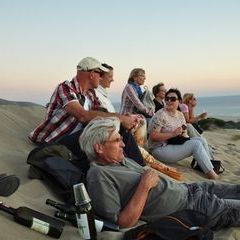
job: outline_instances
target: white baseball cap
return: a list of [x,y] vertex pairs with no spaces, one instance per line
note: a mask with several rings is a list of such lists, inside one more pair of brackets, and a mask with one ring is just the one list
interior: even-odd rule
[[77,70],[84,71],[89,71],[95,69],[99,69],[104,72],[109,72],[109,69],[103,66],[101,62],[94,58],[90,57],[85,57],[87,58],[84,58],[79,62],[77,66]]

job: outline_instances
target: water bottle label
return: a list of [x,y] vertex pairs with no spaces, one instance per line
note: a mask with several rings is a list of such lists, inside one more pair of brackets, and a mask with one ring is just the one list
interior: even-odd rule
[[43,221],[36,218],[33,218],[33,222],[31,228],[32,229],[39,232],[47,235],[49,231],[49,223]]
[[90,235],[89,227],[88,222],[87,214],[80,214],[80,217],[77,216],[77,221],[79,234],[84,238],[82,239],[89,239],[91,238]]
[[101,232],[103,227],[103,223],[104,225],[103,221],[101,221],[96,219],[94,220],[95,222],[95,227],[97,232]]

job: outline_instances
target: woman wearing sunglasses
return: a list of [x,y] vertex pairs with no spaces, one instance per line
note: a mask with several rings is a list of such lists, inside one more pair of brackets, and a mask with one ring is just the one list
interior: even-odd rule
[[[188,138],[186,126],[186,121],[183,113],[178,110],[179,104],[182,99],[180,91],[177,89],[169,89],[166,94],[165,101],[166,103],[166,107],[158,111],[153,117],[149,125],[149,149],[154,157],[160,161],[167,163],[174,163],[191,156],[193,156],[203,171],[209,179],[215,179],[219,176],[214,172],[212,162],[211,164],[210,158],[203,145],[202,139],[199,137]],[[185,137],[186,141],[179,144],[174,143],[170,143],[170,140],[178,136],[178,137],[182,139]]]

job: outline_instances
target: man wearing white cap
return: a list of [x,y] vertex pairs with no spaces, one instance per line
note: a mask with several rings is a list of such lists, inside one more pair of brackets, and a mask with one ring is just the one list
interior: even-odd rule
[[[137,124],[139,117],[132,115],[121,115],[117,113],[110,113],[99,111],[97,110],[100,105],[93,90],[98,87],[102,74],[109,71],[109,69],[103,66],[101,62],[91,57],[85,57],[77,64],[77,75],[70,81],[65,81],[59,84],[52,95],[47,111],[47,115],[42,123],[37,126],[28,136],[31,141],[38,144],[51,143],[56,141],[65,144],[60,140],[67,136],[73,136],[73,134],[78,134],[82,129],[84,124],[88,123],[92,119],[98,116],[104,117],[117,116],[120,120],[123,126],[127,129],[131,129]],[[72,143],[70,138],[67,138],[68,145],[75,145],[75,136]]]

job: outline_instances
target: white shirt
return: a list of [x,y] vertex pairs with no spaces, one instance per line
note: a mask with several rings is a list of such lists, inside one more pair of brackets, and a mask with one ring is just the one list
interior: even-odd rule
[[102,87],[102,86],[99,85],[97,89],[95,89],[95,92],[97,96],[98,97],[101,104],[101,107],[105,108],[109,112],[114,113],[116,112],[115,109],[110,100],[108,97],[108,93],[107,89]]

